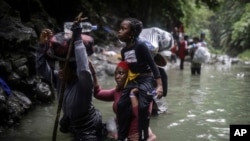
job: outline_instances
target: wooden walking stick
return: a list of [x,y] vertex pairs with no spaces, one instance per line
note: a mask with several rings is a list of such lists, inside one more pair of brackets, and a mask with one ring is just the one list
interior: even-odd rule
[[[55,119],[53,132],[52,141],[56,141],[57,134],[58,124],[60,116],[62,105],[64,97],[65,86],[66,82],[65,81],[65,77],[67,73],[66,71],[65,71],[68,66],[70,56],[73,44],[73,36],[72,36],[69,46],[69,47],[66,58],[65,63],[63,70],[63,77],[64,75],[62,83],[60,90],[61,89],[59,97],[59,99],[57,111],[56,119]],[[81,21],[82,12],[76,17],[76,21],[79,22]]]

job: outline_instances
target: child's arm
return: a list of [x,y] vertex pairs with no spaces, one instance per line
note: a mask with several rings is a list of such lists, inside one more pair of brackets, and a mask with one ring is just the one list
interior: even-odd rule
[[43,29],[40,35],[40,38],[38,46],[36,52],[36,71],[41,75],[47,80],[50,81],[51,79],[52,73],[54,73],[53,70],[50,65],[48,61],[48,57],[46,57],[47,55],[47,51],[49,47],[49,41],[52,36],[53,36],[53,32],[49,29]]
[[154,61],[153,57],[151,55],[147,46],[142,45],[139,49],[140,49],[139,51],[143,56],[143,58],[145,58],[153,73],[154,77],[156,79],[156,83],[157,87],[156,85],[157,98],[161,98],[162,97],[163,89],[161,77],[159,70]]

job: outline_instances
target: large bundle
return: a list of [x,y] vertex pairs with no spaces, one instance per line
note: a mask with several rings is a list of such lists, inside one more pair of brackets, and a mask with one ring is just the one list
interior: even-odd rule
[[147,28],[143,29],[140,35],[140,38],[144,40],[145,40],[151,44],[151,46],[149,46],[149,49],[152,53],[154,57],[154,59],[157,65],[161,67],[164,67],[167,63],[168,58],[171,56],[171,52],[169,50],[174,44],[174,40],[172,34],[168,32],[156,27],[151,27],[153,28]]
[[[70,40],[72,35],[64,32],[59,32],[52,37],[50,41],[50,49],[47,53],[49,57],[63,61],[65,61],[66,57],[70,44]],[[81,33],[81,37],[86,48],[88,56],[92,55],[93,53],[93,45],[94,41],[92,37],[88,35],[82,34]],[[72,59],[71,57],[70,61]],[[72,53],[74,53],[73,51]]]
[[140,35],[140,37],[148,41],[156,48],[157,48],[158,52],[165,50],[167,50],[171,48],[174,44],[174,40],[172,34],[166,31],[156,27],[151,27],[153,28],[147,28],[143,29]]
[[210,54],[207,48],[205,47],[198,47],[194,54],[193,60],[192,61],[196,63],[204,63],[208,62],[208,61],[210,58]]

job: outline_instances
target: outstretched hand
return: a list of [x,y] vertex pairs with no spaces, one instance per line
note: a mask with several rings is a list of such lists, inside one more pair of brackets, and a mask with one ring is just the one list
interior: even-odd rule
[[43,29],[40,35],[40,38],[39,43],[42,44],[46,44],[50,39],[53,35],[53,34],[52,30],[48,29]]
[[82,27],[81,27],[80,23],[75,21],[71,28],[71,30],[73,33],[72,37],[74,41],[81,40]]

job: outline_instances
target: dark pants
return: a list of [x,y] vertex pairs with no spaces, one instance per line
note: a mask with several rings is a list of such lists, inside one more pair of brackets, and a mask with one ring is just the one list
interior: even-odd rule
[[103,131],[102,116],[100,112],[100,111],[97,110],[93,108],[90,109],[94,111],[85,115],[84,117],[80,118],[78,119],[80,120],[73,122],[74,121],[69,121],[64,115],[60,121],[60,131],[64,133],[71,132],[73,136],[73,141],[102,141],[103,139],[103,135],[102,133]]
[[191,68],[191,74],[193,75],[197,75],[195,74],[200,75],[201,71],[201,68]]
[[180,59],[180,70],[183,70],[184,68],[184,59]]
[[200,63],[196,63],[192,62],[191,67],[191,74],[194,75],[200,75],[201,73],[201,64]]
[[154,89],[153,83],[154,84],[155,83],[154,78],[151,76],[139,76],[134,80],[130,81],[124,89],[120,98],[117,105],[118,111],[117,110],[118,128],[118,140],[119,140],[123,141],[128,135],[129,127],[131,122],[132,114],[132,108],[129,93],[132,88],[137,88],[139,89],[138,98],[139,104],[138,108],[139,112],[139,117],[138,122],[139,128],[138,126],[139,132],[139,140],[142,141],[146,141],[148,137],[148,131],[150,118],[149,107],[150,103],[153,101],[153,97],[151,93]]

